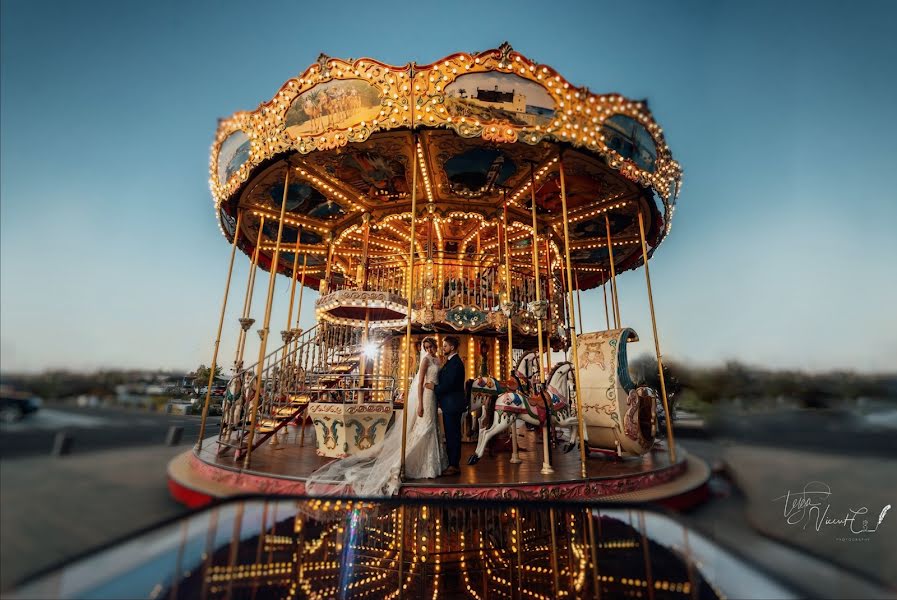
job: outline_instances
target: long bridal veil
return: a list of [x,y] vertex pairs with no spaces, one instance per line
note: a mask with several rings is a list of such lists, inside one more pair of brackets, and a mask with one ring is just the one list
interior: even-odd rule
[[[306,494],[313,496],[332,496],[381,497],[394,495],[400,486],[399,474],[401,459],[402,431],[402,418],[397,414],[382,443],[352,456],[332,461],[312,473],[306,481]],[[419,378],[426,376],[420,367],[427,352],[422,349],[418,361],[418,371],[409,388],[408,396],[403,410],[408,411],[406,442],[406,471],[412,470],[418,447],[425,439],[426,427],[417,427],[419,420],[417,415]]]

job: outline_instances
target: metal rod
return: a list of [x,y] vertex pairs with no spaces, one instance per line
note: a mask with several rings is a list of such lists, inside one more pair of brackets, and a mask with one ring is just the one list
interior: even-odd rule
[[[417,181],[418,161],[413,159],[411,219],[409,250],[409,286],[407,322],[405,339],[406,349],[405,347],[406,375],[403,379],[403,404],[401,456],[399,478],[400,482],[404,480],[405,472],[407,433],[407,423],[409,407],[409,396],[410,384],[407,375],[410,371],[411,351],[412,314],[411,301],[413,290],[415,241],[416,235]],[[413,139],[414,146],[418,143],[415,135]],[[414,122],[413,108],[412,111],[412,127]]]
[[[260,247],[263,228],[265,219],[262,215],[259,222],[259,228],[256,240],[256,244],[253,251],[245,296],[242,318],[248,318],[251,308],[252,300],[254,293],[254,288],[256,268],[260,251]],[[242,363],[245,346],[247,330],[243,328],[241,323],[241,329],[239,335],[237,352],[235,358],[235,371],[242,368]]]
[[265,387],[262,378],[264,370],[264,360],[269,332],[275,280],[278,268],[279,257],[288,192],[289,172],[290,166],[287,162],[283,196],[278,226],[278,233],[274,252],[269,265],[269,280],[266,305],[260,343],[258,365],[256,375],[256,390],[253,396],[250,415],[250,426],[247,441],[246,451],[243,463],[244,470],[249,467],[255,434],[259,400]]
[[201,451],[202,445],[208,413],[213,380],[217,365],[217,360],[224,321],[225,312],[227,304],[232,276],[235,254],[237,246],[237,241],[239,237],[243,211],[238,211],[233,240],[224,293],[216,337],[207,385],[207,391],[203,407],[200,429],[196,446],[196,452]]
[[[535,288],[535,300],[537,304],[541,302],[541,296],[540,273],[538,255],[538,237],[535,188],[534,165],[530,164],[532,232],[532,260]],[[550,424],[550,405],[545,399],[546,421],[543,427],[543,463],[540,473],[545,474],[550,474],[554,472],[550,462],[549,434]],[[542,318],[537,318],[538,363],[540,375],[540,380],[543,386],[546,382],[546,378],[543,357],[543,335]]]
[[[592,575],[594,591],[593,597],[597,600],[600,600],[601,594],[600,583],[600,579],[598,571],[597,552],[597,547],[595,535],[595,525],[591,507],[586,509],[587,521],[587,529],[590,551],[590,555],[592,566]],[[598,518],[599,538],[600,536],[600,512]]]
[[611,272],[612,292],[612,300],[614,309],[615,323],[615,327],[617,328],[621,327],[621,318],[618,300],[618,294],[616,280],[615,265],[609,219],[608,215],[605,211],[606,236],[609,255],[609,260]]
[[553,577],[553,591],[555,599],[560,597],[560,588],[558,564],[557,549],[558,548],[556,532],[556,515],[554,507],[549,507],[550,519],[550,531],[551,547],[550,549],[551,565]]
[[[568,309],[571,315],[573,335],[571,337],[574,371],[574,386],[576,393],[577,425],[580,445],[581,473],[582,478],[587,478],[586,447],[586,441],[584,437],[584,418],[582,402],[582,395],[580,385],[581,379],[579,362],[577,337],[575,333],[576,327],[576,318],[573,311],[573,300],[571,295],[568,299]],[[565,184],[565,175],[562,157],[559,157],[559,175],[561,190],[562,218],[564,225],[564,243],[568,282],[568,286],[573,290],[574,283],[571,279],[573,275],[570,247],[569,230]],[[582,317],[580,308],[580,319]]]
[[645,572],[647,584],[647,590],[648,600],[654,600],[654,579],[651,566],[650,553],[650,543],[646,535],[645,518],[644,512],[639,509],[638,518],[639,527],[641,538],[641,544],[643,552],[643,557],[645,568]]
[[[503,206],[503,240],[505,271],[506,302],[511,306],[511,289],[510,266],[510,258],[508,236],[508,212],[506,200],[506,190],[503,190],[504,203]],[[512,314],[508,314],[507,319],[507,339],[508,346],[507,350],[508,360],[508,371],[510,377],[510,371],[514,368],[513,359],[513,339]]]
[[579,331],[581,335],[583,332],[583,321],[581,303],[581,298],[579,285],[578,280],[578,273],[575,269],[573,272],[574,281],[576,288],[577,311],[579,316]]
[[606,288],[607,280],[605,275],[605,280],[602,284],[603,295],[604,299],[604,306],[606,321],[606,326],[607,330],[610,330],[610,320],[608,310],[607,290]]
[[672,416],[669,409],[668,398],[665,386],[662,358],[657,330],[649,268],[642,212],[639,208],[638,216],[639,228],[649,303],[658,369],[663,404],[666,417],[666,426],[670,459],[672,463],[676,462],[675,442],[672,427]]
[[[552,298],[553,276],[551,265],[550,246],[548,237],[547,235],[545,240],[546,256],[546,299],[548,302],[547,318],[550,325],[552,321],[551,317],[552,315],[551,304]],[[547,348],[546,349],[546,357],[547,371],[551,372],[551,330],[549,329],[546,339]]]

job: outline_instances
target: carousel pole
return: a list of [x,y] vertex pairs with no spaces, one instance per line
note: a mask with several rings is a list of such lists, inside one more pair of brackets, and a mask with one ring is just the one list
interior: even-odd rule
[[262,379],[271,317],[274,287],[279,257],[288,192],[289,174],[289,163],[287,160],[287,168],[285,177],[284,190],[279,218],[277,239],[274,252],[269,267],[269,282],[267,294],[267,300],[262,329],[260,331],[261,340],[260,344],[256,375],[256,390],[252,398],[250,417],[250,427],[247,440],[246,454],[243,463],[244,470],[249,467],[255,433],[259,401],[264,388]]
[[213,381],[217,365],[217,360],[224,321],[225,312],[227,304],[232,276],[235,254],[237,243],[239,237],[243,211],[238,211],[232,244],[232,248],[226,280],[225,288],[211,364],[209,371],[209,378],[207,384],[207,391],[203,407],[200,429],[196,447],[197,452],[202,451],[202,444],[208,412]]
[[[297,233],[297,238],[294,252],[291,281],[291,287],[288,312],[287,311],[286,327],[286,331],[290,332],[290,327],[297,283],[298,263],[298,258],[302,229],[300,224]],[[290,346],[289,342],[287,345]]]
[[[503,205],[503,247],[504,249],[506,301],[509,306],[511,305],[511,288],[510,259],[508,235],[508,213],[506,199],[506,190],[502,190],[505,197],[505,202]],[[509,373],[514,369],[513,360],[513,331],[510,311],[510,307],[506,316],[508,320],[507,325],[508,351],[508,365]]]
[[293,346],[292,341],[294,335],[290,328],[297,281],[298,261],[298,256],[302,229],[300,224],[297,230],[297,238],[293,253],[293,263],[292,268],[290,297],[286,320],[286,327],[281,333],[284,343],[281,361],[281,376],[280,380],[281,388],[285,385],[290,385],[290,379],[295,377],[295,368],[290,368],[288,373],[287,365],[295,362],[289,358]]
[[581,335],[583,332],[583,321],[581,303],[581,297],[579,285],[578,280],[578,273],[575,269],[573,272],[575,287],[576,285],[576,291],[577,309],[579,317],[579,331]]
[[[405,353],[406,375],[403,379],[403,403],[401,456],[399,478],[400,482],[404,480],[405,472],[408,411],[412,409],[408,404],[410,385],[407,375],[411,368],[411,352],[412,342],[411,338],[412,326],[412,303],[414,274],[416,230],[417,183],[418,164],[416,158],[413,162],[411,216],[409,250],[409,281],[408,310],[405,341]],[[417,141],[416,136],[413,136],[413,142],[416,147]],[[414,118],[412,109],[411,122],[413,128]]]
[[[568,309],[571,314],[571,324],[573,332],[571,336],[573,359],[576,395],[577,423],[579,440],[581,464],[581,474],[582,478],[587,478],[586,447],[586,442],[584,438],[584,419],[581,393],[580,388],[581,377],[578,356],[578,350],[577,337],[575,333],[576,327],[576,318],[573,312],[572,294],[568,299]],[[559,156],[559,175],[561,190],[562,214],[564,226],[564,243],[568,282],[568,286],[572,289],[574,284],[572,277],[573,273],[571,261],[569,231],[565,185],[565,175],[562,157]],[[581,322],[582,316],[580,308],[579,318]]]
[[333,233],[330,231],[328,238],[328,249],[327,260],[325,268],[325,277],[324,279],[325,283],[324,288],[321,292],[322,295],[330,292],[330,282],[332,271],[333,249]]
[[[365,301],[365,321],[362,333],[362,350],[359,367],[360,373],[359,387],[361,388],[357,403],[362,403],[362,399],[364,395],[363,389],[365,384],[367,365],[367,345],[369,337],[369,310],[366,298]],[[370,229],[370,213],[366,212],[362,216],[365,226],[363,241],[362,274],[360,283],[362,291],[367,290],[368,278],[368,261]]]
[[[547,316],[549,324],[551,323],[551,317],[552,313],[551,308],[553,280],[553,276],[550,252],[550,246],[548,237],[547,235],[545,240],[546,254],[546,299],[548,302],[548,307]],[[546,357],[547,371],[551,373],[551,331],[549,329],[546,341],[547,346],[546,351]]]
[[[307,252],[303,254],[303,263],[300,278],[299,293],[299,297],[295,322],[296,336],[296,349],[298,352],[299,346],[298,338],[300,334],[298,333],[299,328],[303,298],[306,277],[308,254]],[[303,365],[299,365],[301,369]]]
[[603,295],[604,299],[604,307],[606,320],[606,324],[607,330],[610,330],[610,320],[608,310],[607,287],[606,288],[607,280],[605,275],[605,280],[602,284]]
[[[535,187],[534,167],[531,163],[530,175],[532,230],[532,261],[535,284],[535,302],[538,307],[541,303],[540,274],[538,255],[538,238]],[[549,401],[545,399],[546,421],[542,429],[543,445],[543,463],[540,472],[545,475],[555,472],[550,463],[549,447],[550,409]],[[541,385],[547,384],[543,358],[543,334],[542,319],[537,317],[538,362]]]
[[611,272],[612,292],[612,304],[614,309],[615,323],[616,328],[621,328],[621,318],[618,299],[618,293],[616,281],[615,265],[610,228],[609,218],[606,212],[605,213],[606,234],[609,256],[609,260]]
[[[508,213],[506,199],[506,190],[503,190],[503,195],[505,202],[503,205],[503,244],[505,263],[505,273],[506,301],[509,308],[507,314],[508,358],[508,368],[509,378],[514,369],[513,358],[513,334],[511,306],[511,288],[510,265],[510,257],[508,235]],[[518,464],[522,462],[519,456],[519,443],[517,437],[517,422],[513,419],[510,429],[510,434],[512,446],[512,455],[509,461],[513,464]]]
[[670,414],[663,370],[662,356],[658,337],[648,262],[647,248],[642,213],[640,208],[638,214],[640,238],[642,249],[649,303],[658,369],[663,404],[666,417],[666,425],[669,449],[670,461],[675,464],[676,459],[675,444],[672,427],[672,415]]
[[550,523],[550,536],[551,542],[550,555],[553,581],[553,593],[555,598],[560,598],[560,593],[559,569],[557,552],[558,546],[556,531],[556,526],[557,516],[554,507],[549,507]]
[[244,305],[241,321],[241,330],[239,335],[237,352],[235,358],[235,370],[241,367],[245,348],[246,338],[246,334],[252,323],[248,320],[254,293],[254,287],[256,270],[265,218],[261,215],[259,223],[259,228],[251,261],[250,270],[247,282],[247,287],[244,299]]

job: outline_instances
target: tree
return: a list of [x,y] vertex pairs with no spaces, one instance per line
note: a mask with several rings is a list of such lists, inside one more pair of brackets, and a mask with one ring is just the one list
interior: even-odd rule
[[[194,386],[200,388],[206,386],[209,378],[210,370],[206,365],[202,364],[196,369],[194,376]],[[220,365],[216,365],[214,375],[216,378],[222,376],[222,370]]]

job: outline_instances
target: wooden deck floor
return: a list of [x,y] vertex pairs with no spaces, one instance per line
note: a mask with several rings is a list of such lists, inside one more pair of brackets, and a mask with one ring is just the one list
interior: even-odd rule
[[[542,452],[541,438],[532,432],[519,433],[522,463],[514,465],[509,462],[510,452],[496,452],[493,457],[487,452],[477,465],[466,465],[467,457],[474,452],[475,445],[465,443],[462,447],[461,475],[407,481],[406,485],[410,484],[419,487],[475,486],[532,485],[582,481],[579,452],[575,449],[565,455],[560,448],[554,449],[551,456],[554,473],[547,475],[541,474]],[[317,456],[315,450],[314,431],[311,426],[306,426],[304,446],[300,446],[300,428],[290,426],[286,437],[279,436],[279,445],[273,446],[268,442],[253,452],[250,468],[241,472],[278,478],[302,481],[312,472],[334,459]],[[671,466],[667,452],[663,450],[656,450],[642,457],[622,459],[594,455],[587,460],[588,480],[615,479],[663,470]],[[232,454],[221,457],[216,456],[217,445],[213,437],[204,442],[199,458],[210,465],[240,471],[243,463],[234,461]],[[679,462],[685,459],[676,455]]]

